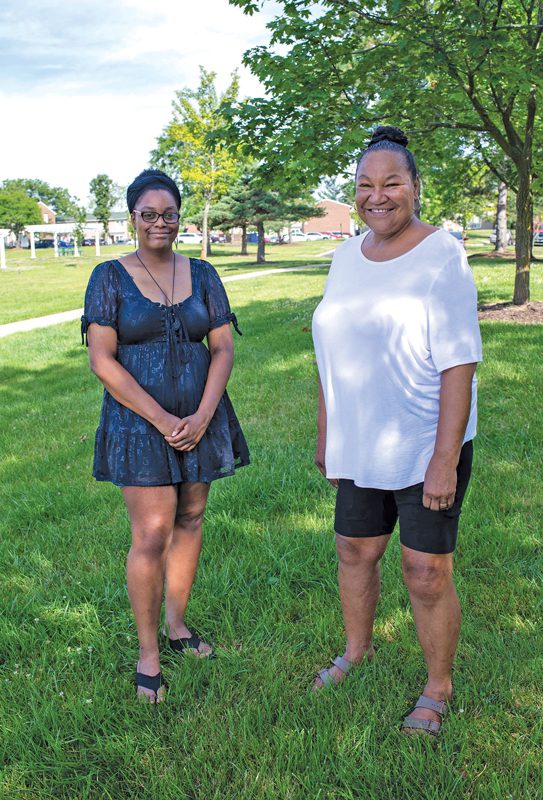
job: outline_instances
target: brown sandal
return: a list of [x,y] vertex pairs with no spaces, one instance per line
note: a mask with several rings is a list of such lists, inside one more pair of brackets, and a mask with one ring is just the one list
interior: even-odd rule
[[439,715],[440,721],[416,718],[411,715],[406,716],[401,726],[402,732],[408,733],[414,730],[421,731],[434,737],[438,735],[441,729],[443,718],[448,710],[448,704],[446,700],[437,701],[422,694],[416,704],[414,710],[418,708],[424,708],[433,711]]

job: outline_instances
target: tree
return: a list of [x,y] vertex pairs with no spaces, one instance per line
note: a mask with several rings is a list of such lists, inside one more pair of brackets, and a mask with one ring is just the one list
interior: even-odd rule
[[31,198],[22,190],[4,189],[0,189],[0,228],[7,228],[13,232],[18,239],[26,225],[39,225],[42,221],[42,217],[38,206],[35,200]]
[[176,92],[176,98],[173,103],[173,117],[158,139],[157,147],[151,154],[152,163],[177,177],[183,189],[183,196],[188,194],[202,206],[202,259],[208,255],[208,219],[211,206],[224,192],[236,173],[236,157],[226,145],[219,141],[216,135],[224,124],[223,108],[225,104],[231,105],[237,100],[240,82],[236,73],[232,75],[231,83],[222,95],[218,95],[215,86],[216,73],[207,71],[200,66],[200,84],[196,90],[186,88]]
[[84,230],[87,214],[85,206],[82,205],[76,197],[74,200],[72,215],[75,223],[73,234],[74,232],[74,237],[80,247],[83,244],[84,238]]
[[332,177],[324,177],[318,187],[315,194],[319,200],[330,199],[350,205],[354,204],[355,189],[354,182],[354,176],[349,176],[347,179],[341,180],[336,176]]
[[257,165],[253,165],[233,183],[228,192],[212,209],[211,216],[214,225],[228,228],[235,227],[242,227],[242,255],[247,255],[246,233],[249,225],[256,225],[258,236],[257,263],[265,263],[265,222],[272,223],[278,220],[285,222],[302,220],[314,216],[322,216],[325,212],[313,203],[304,199],[293,200],[280,190],[264,188],[259,181],[259,174]]
[[116,184],[105,174],[99,174],[90,181],[90,193],[94,202],[94,213],[98,221],[102,224],[105,238],[109,237],[109,223],[112,210],[117,200]]
[[248,255],[247,246],[247,228],[251,221],[252,212],[251,197],[251,178],[250,174],[245,173],[232,183],[227,193],[211,208],[209,220],[211,226],[226,229],[238,227],[242,229],[241,252],[242,257]]
[[74,208],[78,202],[77,198],[72,197],[67,189],[60,187],[52,187],[47,182],[37,179],[8,179],[3,181],[2,187],[7,190],[23,191],[27,196],[41,201],[53,209],[58,216],[72,216],[74,212]]
[[[384,0],[380,3],[357,0],[325,0],[317,5],[307,0],[281,0],[282,12],[269,26],[272,32],[271,47],[254,48],[243,59],[266,86],[267,98],[257,98],[237,107],[236,127],[266,162],[280,164],[289,158],[299,158],[307,176],[333,175],[350,163],[375,123],[401,124],[411,137],[416,151],[419,144],[429,147],[436,132],[447,130],[463,139],[500,179],[504,179],[501,168],[504,154],[514,167],[514,181],[508,185],[516,192],[516,273],[513,303],[520,304],[529,300],[529,283],[534,182],[543,169],[543,149],[535,145],[543,130],[542,97],[541,38],[543,34],[543,2],[534,0],[502,0],[494,3],[471,0],[455,3],[444,0]],[[229,0],[252,14],[263,4],[254,0]]]

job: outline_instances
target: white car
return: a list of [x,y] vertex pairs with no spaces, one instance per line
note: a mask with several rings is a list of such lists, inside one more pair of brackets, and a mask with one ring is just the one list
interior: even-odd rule
[[201,244],[202,240],[202,236],[200,233],[190,232],[183,232],[178,235],[177,240],[178,243],[193,244]]
[[290,237],[290,241],[293,242],[299,242],[306,241],[307,239],[307,235],[300,231],[292,231]]
[[330,238],[318,232],[307,232],[309,233],[305,234],[307,240],[323,240],[326,238]]

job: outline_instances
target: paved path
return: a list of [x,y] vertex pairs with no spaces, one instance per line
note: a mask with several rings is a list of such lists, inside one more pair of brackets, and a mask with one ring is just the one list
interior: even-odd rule
[[[68,311],[35,318],[18,321],[6,324],[0,325],[0,338],[19,332],[24,332],[78,319],[83,315],[83,308]],[[327,264],[310,264],[302,266],[286,268],[280,268],[261,270],[221,278],[224,283],[233,281],[257,278],[274,274],[317,268],[322,268],[328,266]]]

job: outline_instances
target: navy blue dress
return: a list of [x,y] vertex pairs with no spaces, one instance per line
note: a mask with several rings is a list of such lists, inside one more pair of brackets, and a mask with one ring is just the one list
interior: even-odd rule
[[[86,292],[82,331],[83,336],[91,323],[113,327],[118,337],[117,360],[164,409],[181,418],[196,412],[204,390],[210,362],[210,354],[203,341],[209,331],[232,322],[239,333],[235,316],[231,311],[224,287],[216,271],[208,262],[190,258],[192,294],[180,303],[167,307],[144,296],[126,269],[118,260],[102,262],[92,272]],[[205,433],[196,448],[188,452],[179,452],[170,446],[159,431],[148,421],[116,400],[104,389],[101,416],[95,439],[93,476],[100,481],[110,481],[119,486],[156,486],[198,481],[208,483],[217,478],[233,474],[234,469],[250,463],[247,444],[227,393],[225,392]]]

